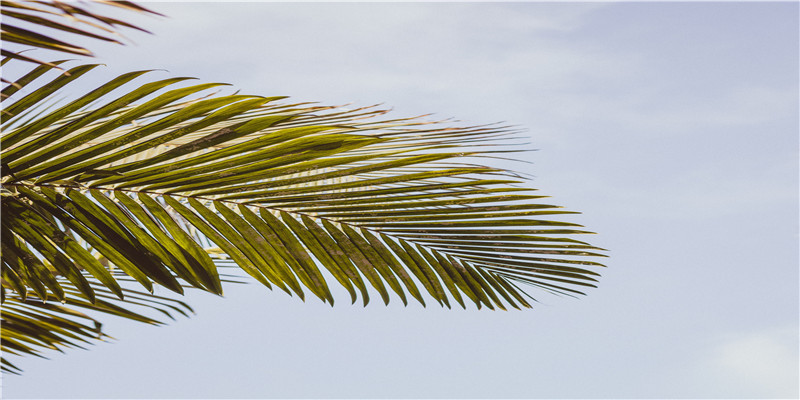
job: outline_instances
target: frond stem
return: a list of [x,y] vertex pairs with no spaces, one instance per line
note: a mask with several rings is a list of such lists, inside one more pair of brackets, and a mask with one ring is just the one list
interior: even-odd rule
[[[223,200],[204,197],[180,194],[168,194],[159,192],[130,189],[107,188],[101,187],[89,187],[76,183],[72,185],[66,184],[60,184],[56,185],[50,184],[41,184],[17,182],[2,183],[3,187],[8,186],[15,187],[19,186],[33,188],[42,187],[81,190],[94,189],[103,191],[114,192],[141,193],[150,195],[178,197],[187,199],[191,198],[197,200],[211,202],[217,201],[223,203],[235,205],[242,205],[242,203],[234,200]],[[278,212],[285,212],[294,215],[304,216],[319,220],[325,220],[332,223],[346,225],[355,228],[365,229],[374,232],[379,232],[380,229],[368,227],[363,227],[359,225],[343,222],[329,218],[313,215],[308,213],[274,207],[248,204],[244,206],[252,206]]]

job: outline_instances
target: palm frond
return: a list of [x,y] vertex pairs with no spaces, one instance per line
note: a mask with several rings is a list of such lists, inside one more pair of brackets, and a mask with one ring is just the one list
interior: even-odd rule
[[[227,277],[219,269],[232,265],[270,289],[276,288],[304,300],[308,294],[334,305],[331,283],[342,286],[354,304],[360,297],[365,306],[376,293],[384,303],[435,300],[439,305],[497,309],[532,307],[526,288],[573,297],[596,284],[603,250],[573,237],[589,233],[576,223],[553,218],[574,214],[546,202],[520,173],[483,165],[483,161],[517,151],[510,145],[518,132],[512,127],[496,125],[461,127],[424,118],[388,118],[387,110],[288,102],[284,96],[269,97],[221,93],[223,83],[191,83],[188,77],[146,80],[150,71],[135,71],[119,76],[87,92],[73,89],[77,82],[87,83],[96,64],[70,66],[66,61],[44,61],[16,49],[3,48],[1,64],[27,62],[36,65],[16,79],[2,79],[0,126],[0,249],[2,253],[2,330],[0,348],[7,355],[40,355],[41,350],[80,346],[105,337],[95,316],[104,313],[150,324],[160,323],[135,309],[155,310],[169,317],[192,311],[185,303],[153,294],[156,285],[181,295],[187,287],[222,294]],[[79,55],[92,55],[67,37],[120,43],[118,28],[141,28],[69,1],[2,1],[2,40],[19,45]],[[128,1],[94,1],[113,9],[158,14]],[[19,370],[3,356],[2,371],[15,373]],[[84,94],[59,99],[63,91]],[[130,288],[138,283],[146,293]]]
[[42,350],[54,350],[63,352],[64,349],[74,347],[81,348],[94,342],[113,339],[102,330],[102,323],[88,313],[95,315],[110,315],[153,325],[163,325],[162,321],[147,315],[152,311],[173,321],[177,315],[188,316],[194,312],[189,305],[181,301],[125,288],[125,302],[119,301],[116,295],[101,284],[90,278],[88,282],[96,296],[91,300],[64,282],[65,292],[62,296],[26,297],[5,296],[5,284],[3,287],[2,330],[0,330],[0,350],[3,354],[0,369],[4,372],[17,374],[21,371],[8,358],[30,355],[44,358]]
[[197,238],[210,241],[257,281],[305,299],[306,291],[325,302],[334,303],[326,274],[366,304],[373,290],[388,304],[392,292],[405,304],[410,296],[425,305],[424,292],[448,308],[452,299],[465,308],[465,298],[480,308],[530,307],[518,282],[560,294],[577,294],[596,283],[597,249],[568,236],[588,233],[575,223],[553,220],[553,216],[571,213],[545,203],[529,189],[515,186],[526,180],[506,170],[474,164],[475,159],[500,150],[491,149],[516,133],[512,128],[500,126],[454,127],[420,119],[378,119],[386,112],[372,108],[351,109],[279,102],[284,98],[241,95],[202,95],[219,84],[185,85],[186,77],[144,82],[113,99],[107,94],[143,76],[146,70],[124,74],[57,109],[23,119],[54,93],[95,68],[83,64],[36,86],[47,66],[39,66],[16,83],[30,93],[21,97],[12,89],[2,122],[3,235],[5,248],[19,261],[5,263],[21,284],[60,297],[60,289],[43,265],[49,265],[90,300],[95,294],[83,273],[88,274],[122,299],[122,290],[99,259],[103,258],[151,291],[154,283],[182,294],[182,282],[207,291],[223,293],[216,266]]
[[[160,14],[128,1],[94,1],[94,3],[107,6],[104,12],[90,11],[90,8],[79,6],[80,3],[54,0],[48,1],[22,1],[2,0],[0,4],[0,13],[3,17],[1,26],[3,41],[24,46],[29,49],[36,48],[83,56],[92,56],[92,52],[83,46],[72,42],[72,38],[84,38],[122,44],[119,28],[128,28],[143,31],[143,29],[124,21],[109,16],[109,12],[114,9],[156,15]],[[2,56],[33,63],[54,66],[54,64],[4,49]]]

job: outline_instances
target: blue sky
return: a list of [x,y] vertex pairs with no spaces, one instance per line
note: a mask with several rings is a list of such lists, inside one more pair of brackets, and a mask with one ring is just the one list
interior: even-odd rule
[[400,304],[358,306],[305,303],[254,284],[228,287],[224,300],[198,292],[186,296],[198,315],[157,328],[110,320],[105,325],[116,341],[52,356],[50,360],[24,359],[25,375],[3,377],[5,398],[269,398],[798,398],[798,108],[798,3],[673,3],[148,3],[170,18],[136,18],[156,35],[128,34],[134,44],[125,47],[95,46],[99,61],[108,64],[97,79],[140,68],[165,68],[169,74],[226,82],[249,94],[289,95],[298,100],[357,105],[386,104],[398,117],[426,114],[477,124],[505,121],[523,128],[534,151],[518,156],[531,163],[503,164],[533,175],[532,185],[561,205],[584,214],[575,219],[594,232],[590,242],[611,251],[600,287],[579,300],[540,295],[534,310],[507,312],[447,310]]

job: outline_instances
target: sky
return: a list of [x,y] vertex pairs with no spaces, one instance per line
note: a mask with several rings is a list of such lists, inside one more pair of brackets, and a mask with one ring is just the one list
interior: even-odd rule
[[147,3],[169,18],[132,17],[154,35],[126,33],[133,43],[123,47],[94,45],[98,61],[107,64],[96,80],[137,69],[165,69],[156,76],[188,76],[228,83],[248,94],[289,95],[295,100],[358,105],[385,104],[397,116],[428,114],[472,125],[504,121],[524,129],[532,149],[511,167],[534,176],[531,185],[568,209],[583,212],[576,220],[595,233],[590,243],[610,250],[600,286],[578,300],[534,293],[540,301],[532,310],[502,312],[401,306],[306,303],[255,284],[228,286],[225,298],[194,292],[185,297],[198,314],[157,328],[108,318],[103,325],[117,340],[40,359],[20,360],[23,376],[3,376],[4,398],[795,398],[799,397],[798,157],[799,3],[419,3]]

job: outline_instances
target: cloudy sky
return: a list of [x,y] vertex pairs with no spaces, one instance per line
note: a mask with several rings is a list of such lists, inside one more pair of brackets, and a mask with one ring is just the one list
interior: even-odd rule
[[430,113],[472,125],[503,121],[523,127],[533,149],[512,167],[535,176],[531,184],[568,209],[584,212],[577,220],[596,233],[591,243],[610,250],[600,287],[579,300],[540,295],[534,310],[502,312],[373,305],[368,307],[306,303],[254,284],[228,287],[225,299],[194,292],[187,297],[198,315],[157,328],[110,320],[105,325],[116,341],[52,356],[50,360],[26,359],[19,363],[25,375],[3,377],[5,398],[686,398],[798,398],[798,3],[648,3],[149,3],[170,18],[134,18],[155,35],[128,34],[134,44],[124,47],[94,46],[101,62],[108,64],[95,80],[136,69],[165,69],[159,76],[183,75],[230,83],[248,94],[289,95],[297,100],[360,105],[383,103],[399,117]]

